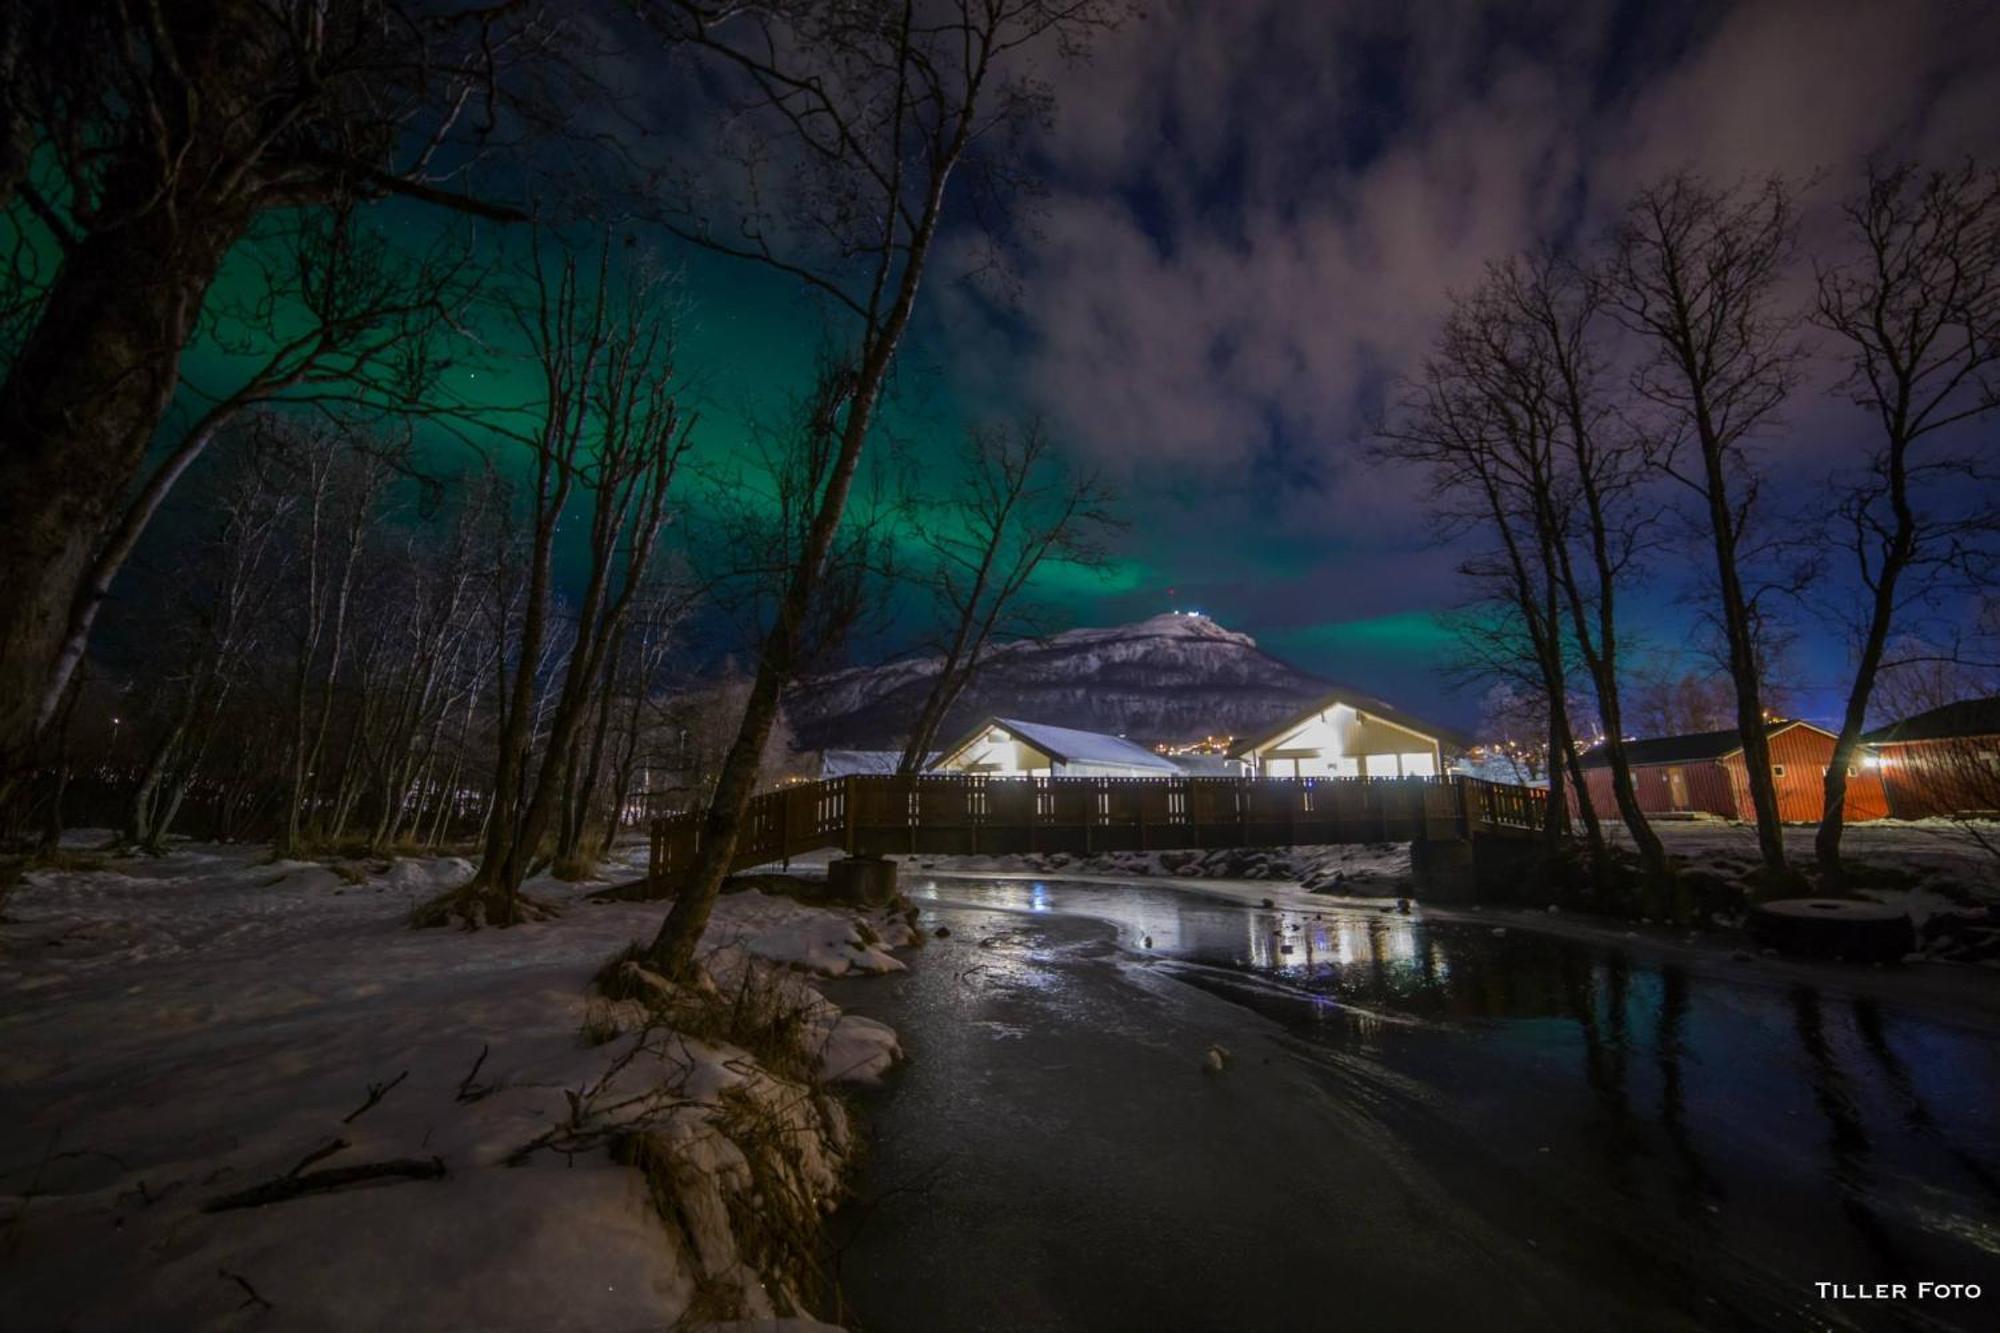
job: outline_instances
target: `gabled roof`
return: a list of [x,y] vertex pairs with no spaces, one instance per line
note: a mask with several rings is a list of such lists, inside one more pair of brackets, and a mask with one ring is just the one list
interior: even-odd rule
[[896,773],[902,757],[902,750],[827,749],[820,751],[821,778],[830,778],[852,775],[887,775]]
[[[1741,734],[1736,727],[1720,730],[1675,736],[1625,741],[1624,748],[1628,763],[1635,766],[1720,760],[1743,749]],[[1610,766],[1606,747],[1599,746],[1579,758],[1580,767],[1587,769],[1598,769]],[[1824,733],[1824,729],[1798,720],[1780,720],[1765,724],[1765,734],[1768,738],[1795,727],[1803,726]]]
[[1274,742],[1313,717],[1341,704],[1354,708],[1358,712],[1441,742],[1445,748],[1463,751],[1471,746],[1470,739],[1461,733],[1403,712],[1376,698],[1352,689],[1341,688],[1300,710],[1279,724],[1232,747],[1230,755],[1241,757]]
[[1920,713],[1865,734],[1862,739],[1871,744],[1924,740],[2000,735],[2000,696],[1955,701]]
[[1228,756],[1211,753],[1186,753],[1170,756],[1170,761],[1178,771],[1189,776],[1210,777],[1232,777],[1241,776],[1243,772],[1241,762]]
[[996,727],[1063,764],[1097,764],[1139,768],[1163,774],[1176,774],[1180,771],[1170,759],[1122,738],[1101,733],[1015,719],[992,717],[982,723],[965,737],[942,752],[940,759],[957,754],[987,731]]

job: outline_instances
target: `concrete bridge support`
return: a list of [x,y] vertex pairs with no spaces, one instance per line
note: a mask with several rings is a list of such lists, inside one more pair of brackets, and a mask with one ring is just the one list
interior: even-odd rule
[[1411,861],[1414,897],[1419,901],[1449,904],[1469,904],[1477,901],[1474,842],[1470,838],[1447,840],[1416,840],[1411,843]]
[[1447,904],[1495,903],[1540,904],[1547,879],[1538,840],[1475,834],[1467,838],[1413,841],[1411,848],[1412,876],[1417,900]]
[[840,901],[867,906],[878,906],[888,903],[896,895],[898,882],[898,867],[896,862],[879,857],[849,856],[835,859],[828,864],[828,884],[831,895]]

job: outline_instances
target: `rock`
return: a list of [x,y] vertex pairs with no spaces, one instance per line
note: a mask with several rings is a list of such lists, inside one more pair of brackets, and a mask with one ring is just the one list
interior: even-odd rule
[[1260,905],[1266,909],[1272,909],[1275,905],[1273,899],[1267,897],[1260,899]]
[[1508,932],[1505,926],[1493,928],[1490,933],[1493,937],[1498,938],[1505,937]]
[[933,932],[934,937],[939,939],[948,938],[951,933],[949,927],[940,925]]
[[1143,937],[1142,943],[1142,947],[1149,949],[1153,948],[1153,938],[1148,934]]
[[1223,1071],[1232,1058],[1228,1050],[1218,1043],[1211,1045],[1204,1057],[1204,1068],[1211,1073],[1218,1073]]
[[1406,897],[1398,897],[1396,904],[1396,909],[1399,914],[1408,914],[1411,909],[1411,900]]

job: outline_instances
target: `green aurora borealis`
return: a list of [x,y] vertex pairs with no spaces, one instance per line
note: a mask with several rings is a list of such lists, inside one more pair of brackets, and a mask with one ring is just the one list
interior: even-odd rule
[[[1037,572],[1032,591],[1045,622],[1059,627],[1111,624],[1194,605],[1229,627],[1256,635],[1265,647],[1308,670],[1367,685],[1407,678],[1435,662],[1449,636],[1431,612],[1416,609],[1354,619],[1287,618],[1289,623],[1265,628],[1235,617],[1214,595],[1184,597],[1177,589],[1212,588],[1233,578],[1280,583],[1323,560],[1327,552],[1302,542],[1242,544],[1240,535],[1214,529],[1202,516],[1199,489],[1146,477],[1146,486],[1123,500],[1130,527],[1114,539],[1114,555],[1099,568],[1050,563]],[[774,422],[809,384],[820,341],[828,335],[824,305],[803,294],[793,279],[684,247],[661,254],[614,241],[614,264],[667,263],[679,305],[677,365],[698,413],[693,472],[712,477],[751,448],[758,424]],[[421,421],[416,427],[417,462],[424,472],[448,479],[480,466],[478,453],[526,467],[527,451],[493,427],[532,419],[541,380],[523,334],[495,296],[507,282],[518,281],[528,231],[487,224],[448,224],[412,205],[376,206],[371,219],[391,235],[392,243],[413,248],[444,240],[441,226],[457,226],[452,243],[474,246],[474,259],[493,270],[509,266],[491,280],[455,340],[438,396],[451,404],[459,417],[453,426]],[[971,401],[945,370],[948,333],[920,319],[899,364],[895,393],[882,415],[878,439],[893,440],[920,492],[940,495],[954,484],[964,423],[1008,408]],[[226,391],[263,351],[264,329],[295,327],[302,316],[294,307],[250,322],[238,312],[255,309],[268,296],[258,242],[245,242],[212,290],[205,335],[187,351],[182,370],[194,392],[184,393],[166,432],[208,393]],[[917,624],[918,593],[900,596],[901,613],[875,639],[853,645],[857,661],[886,657],[908,646]],[[710,658],[740,649],[737,643],[715,643]]]

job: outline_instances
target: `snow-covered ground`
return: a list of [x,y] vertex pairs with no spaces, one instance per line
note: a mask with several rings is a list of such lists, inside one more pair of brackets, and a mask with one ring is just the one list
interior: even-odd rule
[[[658,927],[662,905],[583,902],[588,886],[539,881],[529,891],[564,908],[557,920],[503,931],[409,930],[408,908],[470,872],[466,862],[442,859],[334,869],[238,847],[180,846],[168,856],[32,874],[6,903],[0,947],[0,1302],[6,1328],[324,1328],[661,1329],[702,1318],[765,1317],[788,1308],[767,1243],[739,1225],[779,1193],[822,1209],[837,1198],[851,1139],[845,1109],[823,1087],[781,1078],[739,1048],[661,1027],[637,1004],[588,998],[590,977],[618,949]],[[803,978],[901,970],[890,949],[917,942],[900,917],[813,907],[752,892],[723,897],[704,943],[725,1000],[754,982],[760,1002],[791,1008],[822,1080],[872,1080],[901,1054],[887,1026],[834,1009]],[[245,1191],[285,1194],[308,1182],[300,1195],[245,1207]]]
[[[2000,845],[2000,823],[1962,824],[1943,819],[1870,821],[1846,825],[1842,841],[1842,857],[1866,866],[1903,871],[1919,879],[1956,886],[1972,897],[2000,901]],[[1699,868],[1748,869],[1759,861],[1755,825],[1711,817],[1654,821],[1668,851]],[[1785,833],[1788,857],[1802,865],[1812,862],[1816,825],[1786,825]],[[1631,842],[1622,824],[1606,824],[1614,843],[1629,847]]]

